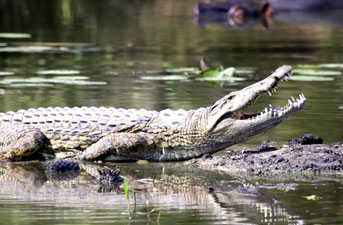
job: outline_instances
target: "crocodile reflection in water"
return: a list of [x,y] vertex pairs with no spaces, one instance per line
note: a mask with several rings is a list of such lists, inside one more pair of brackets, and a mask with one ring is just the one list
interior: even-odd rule
[[[150,170],[146,170],[146,165],[133,165],[122,166],[122,173],[128,180],[130,188],[130,193],[136,192],[137,208],[145,204],[148,199],[153,208],[155,203],[160,207],[163,202],[163,211],[171,210],[177,206],[179,210],[188,210],[190,205],[195,206],[200,209],[209,211],[223,219],[238,222],[242,220],[263,218],[265,210],[275,213],[275,218],[287,220],[290,216],[281,204],[274,205],[272,198],[278,198],[274,196],[265,196],[245,195],[240,193],[234,192],[221,191],[220,187],[214,189],[214,191],[209,191],[209,178],[219,185],[227,187],[232,185],[232,190],[236,186],[241,184],[226,176],[212,173],[202,172],[183,167],[177,164],[169,165],[154,164]],[[8,198],[18,199],[33,202],[44,201],[44,205],[66,205],[70,208],[82,206],[84,208],[103,205],[104,208],[110,205],[121,208],[126,211],[126,202],[123,187],[121,185],[119,193],[99,193],[99,184],[97,179],[89,174],[96,174],[101,167],[97,165],[86,164],[82,164],[82,173],[76,178],[66,181],[55,181],[47,179],[44,173],[44,165],[41,162],[1,164],[0,187],[0,199],[4,196]],[[246,207],[240,207],[243,203]],[[185,176],[186,171],[189,176]]]

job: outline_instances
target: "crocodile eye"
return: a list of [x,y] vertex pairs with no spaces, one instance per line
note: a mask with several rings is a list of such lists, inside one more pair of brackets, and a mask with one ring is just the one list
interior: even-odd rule
[[232,100],[234,97],[234,95],[230,96],[226,99],[228,100]]

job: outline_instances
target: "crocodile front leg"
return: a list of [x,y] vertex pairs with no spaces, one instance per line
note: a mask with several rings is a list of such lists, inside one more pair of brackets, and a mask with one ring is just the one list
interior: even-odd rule
[[18,161],[22,160],[31,156],[44,146],[49,146],[49,141],[45,135],[37,128],[31,126],[25,125],[16,125],[12,126],[0,126],[0,160],[11,161]]
[[[112,133],[100,139],[100,140],[93,144],[84,151],[81,156],[81,159],[86,160],[94,160],[103,159],[110,155],[116,160],[120,160],[131,161],[141,159],[147,159],[155,157],[155,155],[160,155],[161,153],[157,151],[156,139],[153,135],[136,133]],[[152,155],[151,151],[155,151]]]

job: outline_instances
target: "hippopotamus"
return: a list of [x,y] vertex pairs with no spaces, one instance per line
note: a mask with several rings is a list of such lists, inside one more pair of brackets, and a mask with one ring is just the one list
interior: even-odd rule
[[[229,0],[225,2],[209,3],[200,3],[194,7],[194,13],[197,17],[199,24],[212,23],[220,23],[219,21],[224,19],[229,21],[231,26],[239,26],[246,22],[247,19],[261,19],[264,26],[268,27],[271,22],[270,17],[282,14],[287,14],[291,13],[301,17],[302,15],[306,17],[309,13],[311,20],[313,14],[318,15],[318,12],[330,12],[330,16],[335,11],[343,8],[343,0],[291,0],[293,1],[285,0],[262,0],[258,2],[249,0]],[[326,20],[327,19],[324,15],[323,18],[318,18]],[[341,10],[338,14],[342,14]],[[319,13],[320,17],[323,13]]]
[[272,10],[270,3],[266,1],[259,3],[254,2],[247,0],[229,0],[231,1],[212,3],[200,3],[194,7],[194,14],[198,17],[200,24],[202,20],[203,21],[219,21],[223,19],[228,18],[232,20],[235,25],[239,25],[243,24],[245,18],[253,17],[256,18],[261,17],[265,17],[269,16]]

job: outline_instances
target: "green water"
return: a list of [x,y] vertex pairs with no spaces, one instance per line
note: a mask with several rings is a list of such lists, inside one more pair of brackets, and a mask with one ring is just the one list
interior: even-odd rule
[[[34,107],[65,106],[106,106],[160,110],[165,108],[178,109],[192,109],[209,105],[227,93],[244,87],[264,77],[281,65],[333,63],[343,63],[343,27],[338,22],[318,21],[313,24],[295,17],[277,17],[269,29],[264,28],[258,20],[243,27],[232,27],[215,24],[199,24],[192,11],[196,1],[171,0],[139,1],[64,1],[0,1],[0,33],[28,33],[30,38],[5,38],[0,36],[0,72],[10,72],[14,75],[0,75],[0,111],[12,111]],[[258,197],[235,196],[223,193],[209,193],[206,185],[196,190],[173,187],[173,193],[156,191],[156,195],[148,196],[142,193],[151,194],[151,190],[139,192],[136,208],[128,211],[124,193],[97,193],[98,183],[93,180],[85,185],[79,180],[66,182],[66,188],[36,174],[42,173],[39,167],[26,174],[34,176],[34,180],[13,178],[17,182],[11,183],[7,178],[1,183],[0,196],[0,223],[23,224],[117,223],[122,224],[158,223],[201,224],[265,223],[289,224],[336,224],[342,221],[342,185],[340,180],[310,179],[301,181],[293,180],[281,181],[299,184],[295,190],[283,191],[265,188],[265,195]],[[304,133],[313,133],[322,137],[327,142],[343,141],[343,110],[342,91],[343,79],[341,74],[326,82],[294,81],[284,82],[274,96],[262,96],[250,110],[260,110],[269,104],[285,105],[289,96],[297,96],[302,91],[308,99],[306,107],[293,115],[280,126],[245,143],[232,147],[238,149],[254,146],[267,139],[276,141],[281,144]],[[256,68],[257,73],[244,81],[234,82],[167,81],[141,79],[142,71],[160,70],[166,68],[197,67],[203,57],[212,65],[218,65]],[[146,171],[140,174],[129,172],[124,169],[122,173],[135,179],[160,177],[169,166],[158,164],[158,169],[152,164],[139,166],[138,171]],[[216,174],[195,172],[185,169],[182,173],[200,178],[211,185],[226,186],[225,180],[239,182],[234,178]],[[2,81],[10,79],[42,78],[55,80],[57,76],[82,76],[76,83],[61,82],[29,83],[15,82],[10,84]],[[41,75],[37,73],[48,70],[77,71],[74,75]],[[315,201],[307,200],[304,196],[317,195],[322,198]],[[23,52],[18,46],[30,46],[30,51]],[[155,208],[162,208],[151,214],[146,213]],[[122,168],[138,166],[124,164]],[[265,185],[273,185],[274,181],[267,181]],[[343,72],[342,68],[330,69]],[[62,47],[53,47],[62,42]],[[5,170],[16,171],[12,167]]]

